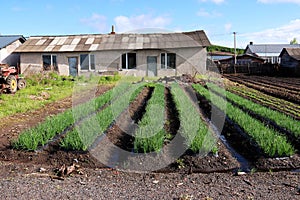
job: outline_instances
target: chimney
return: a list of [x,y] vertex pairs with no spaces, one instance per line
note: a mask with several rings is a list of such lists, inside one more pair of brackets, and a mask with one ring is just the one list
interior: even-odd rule
[[111,34],[115,34],[115,30],[114,25],[112,25],[112,29]]
[[251,40],[250,45],[253,45],[253,42]]

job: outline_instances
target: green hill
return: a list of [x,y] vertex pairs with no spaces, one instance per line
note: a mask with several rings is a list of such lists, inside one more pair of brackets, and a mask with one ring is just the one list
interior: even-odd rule
[[[221,52],[225,52],[234,53],[234,48],[232,48],[216,45],[212,45],[208,47],[207,46],[207,51],[210,52],[217,52],[215,51]],[[236,49],[237,53],[238,54],[242,54],[244,53],[244,49],[240,49],[238,48]]]

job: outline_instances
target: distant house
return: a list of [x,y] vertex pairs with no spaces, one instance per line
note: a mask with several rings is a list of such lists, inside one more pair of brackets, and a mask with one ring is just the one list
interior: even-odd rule
[[234,54],[229,52],[226,52],[216,51],[214,52],[209,52],[208,54],[208,58],[215,62],[216,63],[220,62],[218,61],[221,60],[231,58],[233,55],[234,57]]
[[[237,55],[236,60],[236,64],[239,65],[245,65],[255,63],[259,63],[261,64],[265,62],[266,61],[262,58],[254,55],[247,54],[243,54],[241,55]],[[230,58],[219,60],[220,64],[233,64],[235,63],[235,59],[234,56],[231,56]]]
[[250,42],[249,46],[248,44],[245,50],[245,53],[263,58],[266,62],[274,64],[279,63],[280,63],[280,58],[279,56],[283,48],[296,48],[300,47],[300,45],[298,44],[293,45],[289,44],[253,44],[253,42]]
[[26,40],[23,36],[19,35],[0,35],[0,64],[6,64],[14,66],[17,66],[20,62],[20,58],[19,54],[15,53],[14,54],[15,49],[23,44]]
[[45,70],[56,70],[62,75],[71,75],[75,76],[106,71],[118,71],[124,74],[148,76],[160,76],[190,73],[196,69],[205,70],[206,66],[206,47],[211,44],[203,30],[180,33],[157,33],[139,34],[135,33],[117,34],[113,32],[109,34],[71,35],[61,36],[37,36],[31,37],[21,46],[14,52],[21,53],[21,66],[22,72],[26,73],[37,72]]
[[280,64],[283,73],[292,75],[297,74],[295,75],[300,75],[300,48],[284,48],[281,53],[280,55],[281,61],[281,66]]

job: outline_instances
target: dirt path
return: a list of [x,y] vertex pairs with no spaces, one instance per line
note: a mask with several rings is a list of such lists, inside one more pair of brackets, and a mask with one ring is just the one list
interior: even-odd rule
[[238,176],[232,173],[188,174],[190,175],[177,173],[169,174],[157,174],[149,173],[145,174],[127,173],[106,169],[82,169],[82,175],[74,175],[61,180],[50,178],[46,173],[51,173],[52,169],[45,166],[46,172],[42,173],[36,172],[41,166],[12,165],[9,163],[0,163],[0,187],[1,199],[171,199],[197,199],[201,200],[220,199],[229,200],[262,199],[280,199],[295,200],[300,198],[300,191],[299,172],[257,173]]

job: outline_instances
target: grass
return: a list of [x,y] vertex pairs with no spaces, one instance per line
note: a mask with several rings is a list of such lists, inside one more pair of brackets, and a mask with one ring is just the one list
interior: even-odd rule
[[[27,83],[27,87],[25,89],[17,91],[17,93],[13,94],[0,94],[0,119],[4,117],[18,113],[22,113],[31,110],[39,109],[49,103],[71,96],[73,87],[73,81],[68,79],[64,80],[60,79],[55,82],[53,76],[46,77],[44,78],[52,82],[39,81],[38,76],[35,76],[30,78],[26,78]],[[49,96],[47,97],[43,99],[43,95]]]
[[60,76],[55,73],[48,73],[46,74],[36,74],[26,78],[27,84],[26,88],[18,91],[14,94],[0,94],[0,119],[18,113],[23,113],[32,110],[36,110],[43,107],[48,104],[65,98],[71,96],[73,92],[74,82],[93,82],[103,84],[112,84],[119,80],[121,77],[117,75],[111,77],[104,81],[105,77],[92,76],[88,78],[82,77],[78,77],[76,78],[64,76]]

